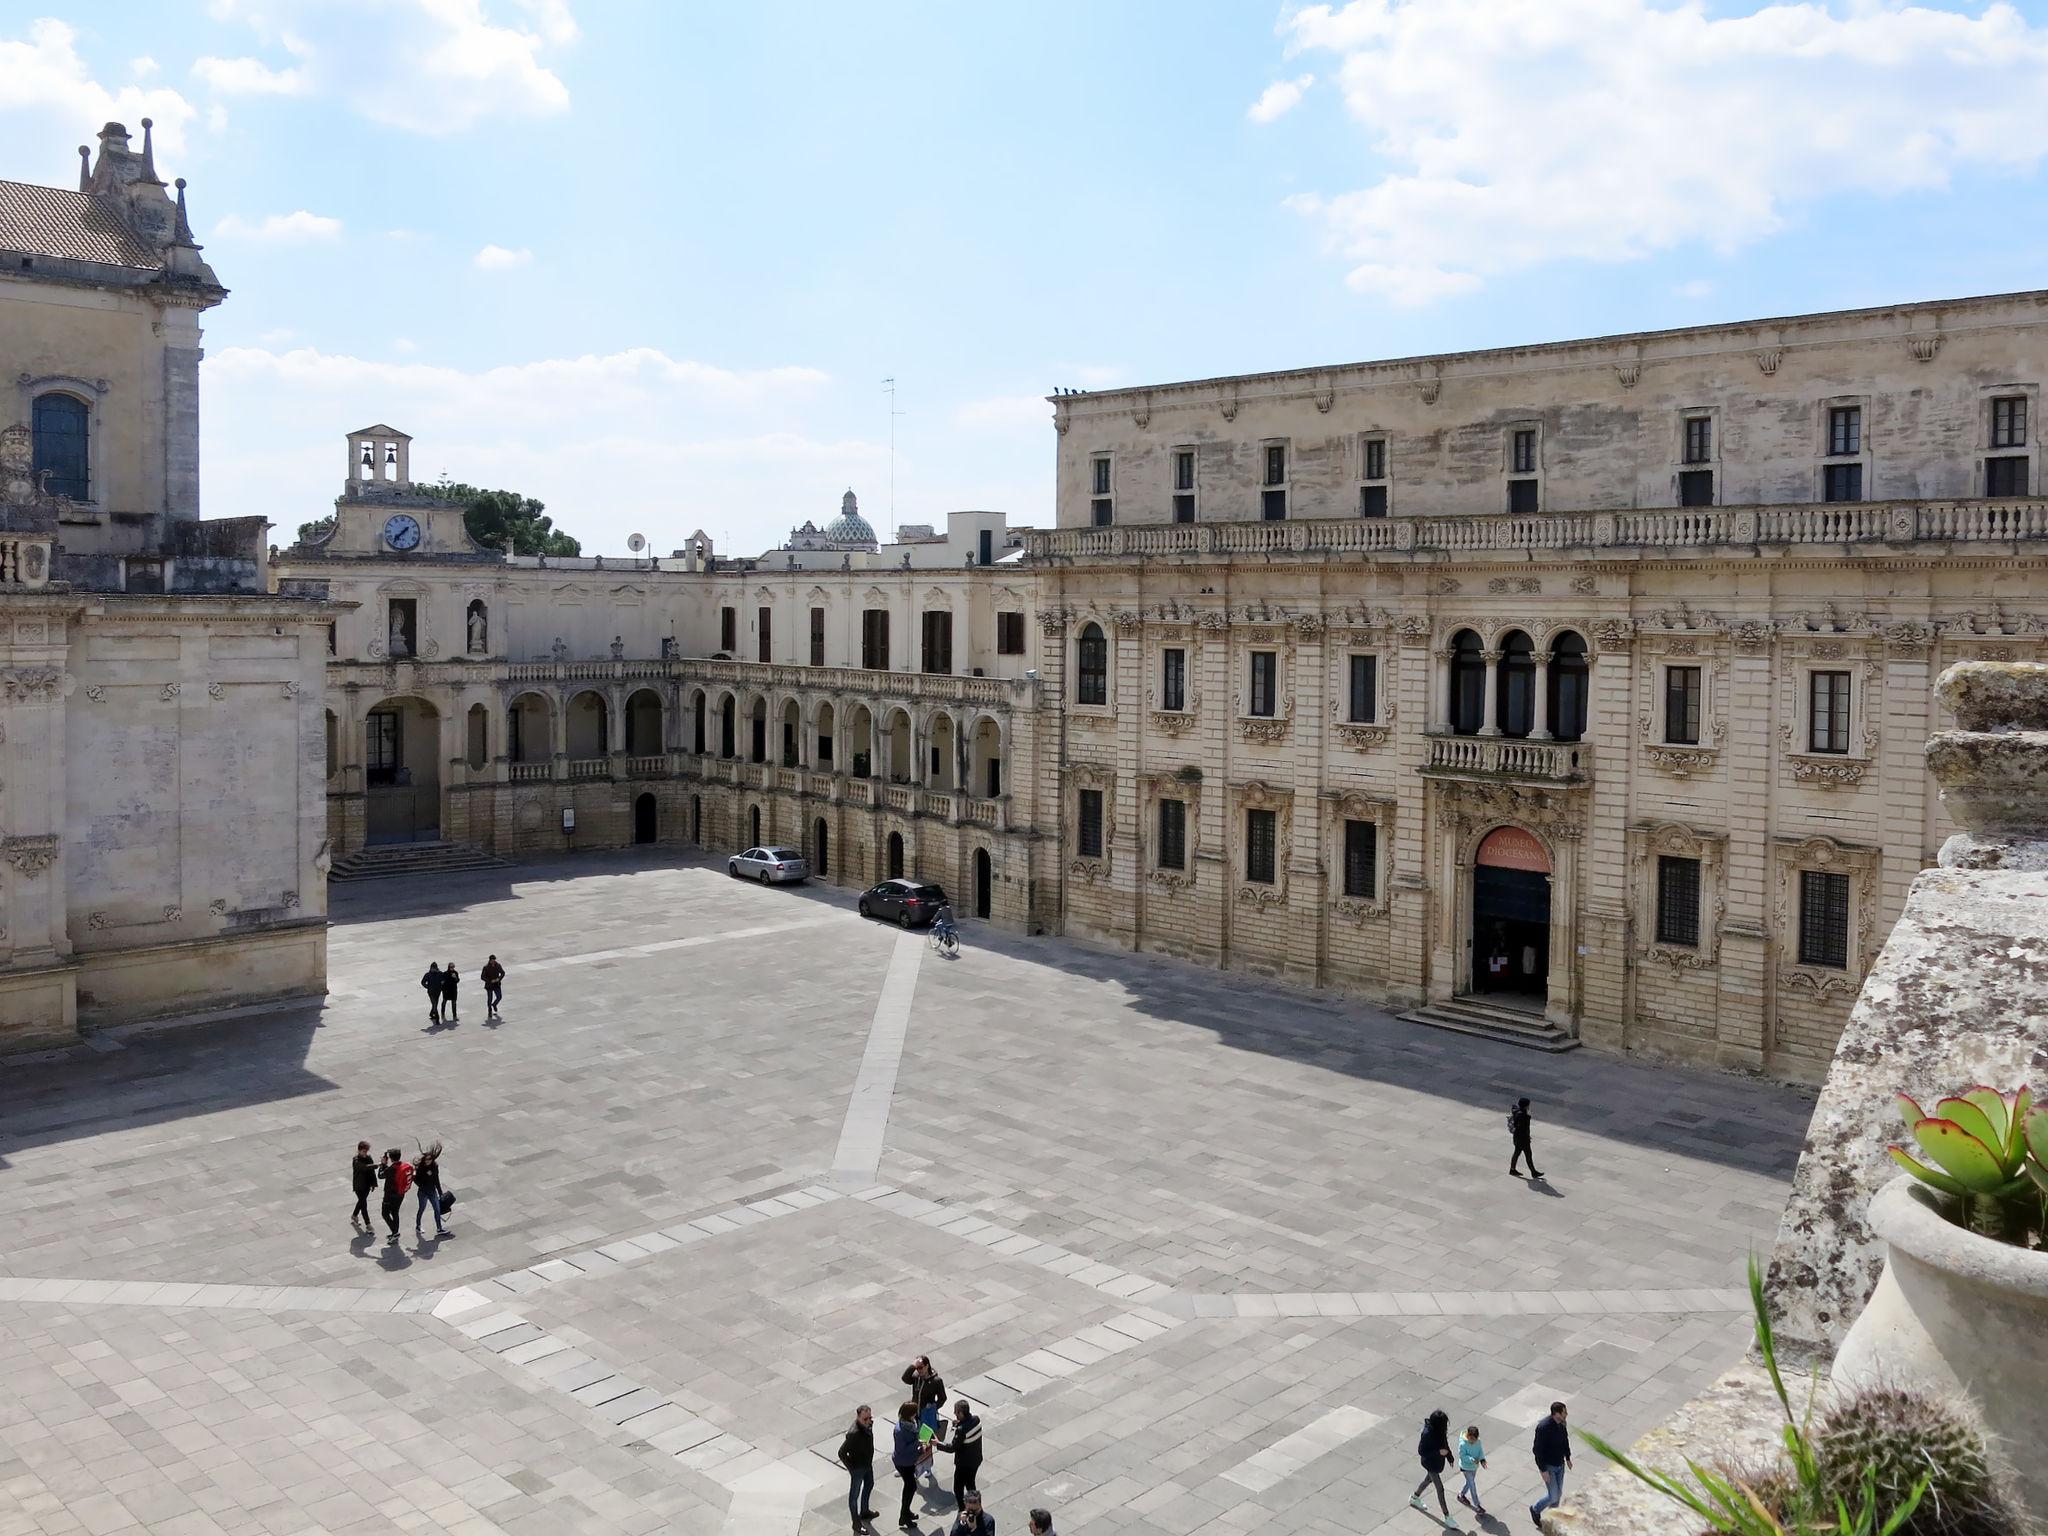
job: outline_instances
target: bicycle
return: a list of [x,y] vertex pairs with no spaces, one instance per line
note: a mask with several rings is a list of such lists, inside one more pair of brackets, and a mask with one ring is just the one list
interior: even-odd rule
[[960,951],[959,939],[955,930],[948,928],[941,928],[935,925],[928,936],[928,945],[930,949],[949,958],[958,958]]

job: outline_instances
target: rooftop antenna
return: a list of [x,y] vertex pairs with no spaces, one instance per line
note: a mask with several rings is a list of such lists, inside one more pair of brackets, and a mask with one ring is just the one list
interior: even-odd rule
[[896,419],[905,414],[897,409],[897,382],[893,376],[882,380],[882,389],[890,398],[890,526],[894,528],[896,521]]

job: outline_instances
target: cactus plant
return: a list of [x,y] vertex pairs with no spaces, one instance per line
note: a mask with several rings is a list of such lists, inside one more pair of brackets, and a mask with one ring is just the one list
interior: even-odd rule
[[1816,1464],[1824,1487],[1832,1494],[1852,1501],[1869,1485],[1875,1493],[1875,1513],[1885,1516],[1905,1503],[1914,1488],[1924,1484],[1926,1492],[1901,1530],[1901,1536],[2015,1536],[2022,1526],[2006,1495],[1974,1413],[1966,1404],[1901,1388],[1883,1385],[1859,1390],[1827,1409],[1812,1436]]
[[1982,1085],[1938,1101],[1931,1115],[1903,1091],[1895,1100],[1922,1159],[1898,1144],[1887,1148],[1889,1155],[1916,1179],[1961,1203],[1967,1224],[1978,1231],[2024,1243],[2034,1234],[2048,1229],[2042,1201],[2048,1196],[2048,1106],[2037,1106],[2027,1086],[2005,1093]]

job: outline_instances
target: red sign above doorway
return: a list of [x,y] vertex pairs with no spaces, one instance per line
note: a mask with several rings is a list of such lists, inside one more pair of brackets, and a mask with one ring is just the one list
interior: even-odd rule
[[1543,845],[1534,835],[1519,827],[1501,826],[1490,833],[1480,842],[1474,863],[1484,866],[1549,874],[1552,869],[1551,861]]

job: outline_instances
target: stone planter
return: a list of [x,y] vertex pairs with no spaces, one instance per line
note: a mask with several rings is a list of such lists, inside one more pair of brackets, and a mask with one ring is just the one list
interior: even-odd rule
[[2048,1255],[1980,1236],[1946,1219],[1933,1193],[1903,1174],[1878,1191],[1869,1208],[1869,1225],[1888,1247],[1886,1265],[1868,1304],[1850,1330],[1833,1364],[1831,1382],[1842,1389],[1878,1382],[1961,1393],[1971,1399],[2016,1468],[2020,1494],[2030,1511],[2048,1511],[2048,1459],[2040,1451],[2048,1439]]

